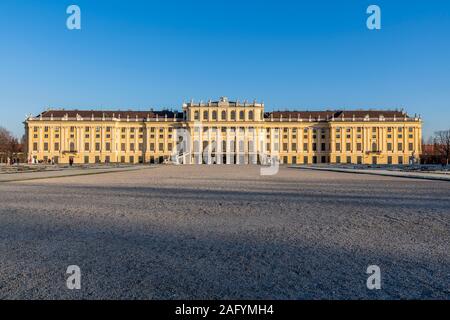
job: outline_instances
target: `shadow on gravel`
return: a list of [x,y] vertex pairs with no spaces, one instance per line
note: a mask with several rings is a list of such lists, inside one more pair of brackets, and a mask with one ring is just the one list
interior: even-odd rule
[[[326,205],[349,204],[355,204],[378,208],[424,209],[435,208],[433,209],[447,210],[450,206],[450,188],[444,188],[441,190],[434,190],[432,196],[418,192],[401,196],[396,196],[388,190],[381,192],[374,193],[366,191],[355,194],[349,193],[346,189],[342,190],[335,190],[331,188],[322,188],[318,193],[313,187],[306,190],[302,188],[295,190],[267,190],[260,186],[256,187],[254,191],[238,191],[173,187],[155,187],[109,186],[105,187],[89,186],[84,185],[80,186],[75,186],[66,187],[68,193],[79,196],[85,194],[128,196],[146,201],[153,199],[162,199],[175,198],[178,200],[195,201],[208,200],[220,200],[254,202],[266,201],[275,202],[291,201],[296,202],[308,202],[315,203],[319,202]],[[55,186],[46,188],[52,188],[61,192],[62,187]]]
[[[387,256],[350,248],[340,248],[330,244],[325,246],[312,243],[299,243],[295,244],[269,241],[241,234],[233,237],[210,234],[199,235],[185,231],[176,232],[148,227],[144,231],[128,231],[118,226],[114,228],[91,224],[77,227],[55,223],[45,224],[45,228],[37,224],[21,222],[3,226],[0,235],[0,299],[30,298],[37,299],[71,298],[92,299],[385,299],[450,299],[449,281],[450,267],[449,261],[434,261],[396,256]],[[65,271],[68,265],[80,265],[82,272],[82,291],[71,291],[65,289]],[[382,290],[372,291],[366,289],[366,267],[371,264],[380,265],[382,272]]]

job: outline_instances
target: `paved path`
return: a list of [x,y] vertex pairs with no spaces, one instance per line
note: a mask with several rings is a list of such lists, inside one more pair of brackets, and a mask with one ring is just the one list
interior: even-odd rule
[[67,168],[55,170],[51,170],[35,172],[6,173],[0,174],[0,183],[5,182],[12,182],[42,179],[57,178],[73,176],[79,176],[100,174],[109,173],[140,170],[152,168],[148,166],[131,166],[129,167],[125,167],[83,168]]
[[363,174],[385,176],[398,177],[405,178],[424,179],[429,180],[450,181],[450,174],[443,174],[423,172],[412,172],[394,171],[378,169],[353,169],[341,168],[325,167],[303,166],[290,166],[290,168],[311,170],[326,171],[347,173],[358,174]]
[[[290,299],[450,299],[450,184],[442,181],[416,180],[392,177],[282,168],[275,176],[260,176],[258,166],[159,166],[153,169],[86,176],[76,176],[0,184],[0,299]],[[69,265],[79,265],[82,273],[82,290],[69,291],[66,287],[66,270]],[[368,290],[366,269],[370,264],[381,267],[382,290]]]

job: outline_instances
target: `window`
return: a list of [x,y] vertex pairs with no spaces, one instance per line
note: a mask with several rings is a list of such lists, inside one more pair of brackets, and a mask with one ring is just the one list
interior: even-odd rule
[[398,143],[398,151],[403,151],[403,144],[402,143]]
[[172,150],[172,143],[168,143],[168,151],[171,152]]
[[308,156],[304,156],[303,162],[305,163],[303,164],[308,164],[309,163],[309,159]]
[[159,143],[159,151],[164,151],[164,144],[163,143]]
[[245,115],[244,111],[240,111],[239,114],[239,118],[240,120],[244,120],[245,119]]
[[392,156],[388,156],[387,161],[388,164],[392,164]]
[[213,111],[212,114],[212,120],[217,120],[217,111]]
[[150,151],[154,151],[155,149],[155,144],[154,143],[150,143]]
[[100,151],[100,143],[98,142],[96,143],[95,144],[95,151]]
[[409,151],[413,151],[414,147],[413,148],[413,143],[409,143],[408,145],[408,149]]
[[134,143],[130,143],[130,151],[134,152],[135,150],[135,144]]
[[204,111],[203,114],[203,120],[208,120],[208,115],[209,117],[208,111]]
[[57,141],[54,145],[54,147],[55,151],[59,151],[59,144]]
[[292,149],[292,151],[296,151],[297,147],[296,143],[292,143],[291,147]]
[[346,162],[349,164],[353,163],[352,162],[351,156],[347,156],[347,158]]
[[[194,114],[194,120],[200,120],[199,115],[199,111],[195,111]],[[152,129],[154,129],[153,127]]]
[[372,145],[372,151],[375,152],[377,151],[377,146],[376,142],[373,142]]
[[321,151],[326,151],[326,144],[325,143],[321,143]]
[[392,143],[387,143],[387,151],[392,151]]
[[404,157],[400,156],[398,158],[398,164],[403,164],[403,158]]
[[351,143],[346,143],[346,151],[351,151]]
[[249,120],[254,120],[254,113],[251,109],[251,111],[249,111],[248,116]]
[[90,144],[89,143],[85,143],[85,150],[88,151],[89,151],[90,147]]
[[226,121],[227,120],[226,117],[226,111],[222,111],[221,114],[221,119],[222,121]]
[[340,143],[336,143],[336,151],[341,151],[341,144]]
[[304,151],[308,151],[308,143],[304,143],[303,148]]
[[106,151],[111,151],[111,146],[110,142],[106,142],[105,147]]
[[318,144],[314,143],[312,145],[312,151],[317,151],[317,145]]
[[139,143],[138,146],[139,151],[143,151],[143,143]]
[[85,164],[89,164],[89,156],[85,156],[84,158],[84,162]]
[[283,143],[283,151],[287,151],[288,149],[288,144],[287,143]]
[[75,150],[75,146],[74,142],[70,142],[69,146],[70,150],[70,152],[74,152]]
[[357,143],[357,151],[361,152],[362,150],[362,144],[361,143]]
[[340,156],[336,156],[336,163],[339,163],[337,164],[341,163],[341,157]]
[[357,158],[357,164],[362,164],[362,158],[363,157],[359,156]]
[[236,111],[231,111],[231,120],[236,120]]
[[121,151],[124,151],[122,152],[126,151],[126,144],[125,143],[121,143]]

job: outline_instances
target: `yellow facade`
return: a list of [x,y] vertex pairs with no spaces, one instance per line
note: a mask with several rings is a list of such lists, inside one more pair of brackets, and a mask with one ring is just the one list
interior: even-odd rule
[[215,102],[183,104],[183,112],[177,113],[166,111],[155,112],[111,111],[49,110],[36,117],[29,117],[25,123],[29,161],[68,163],[72,159],[75,164],[92,163],[154,163],[171,162],[179,164],[233,164],[264,163],[277,158],[283,164],[341,163],[364,164],[407,164],[418,158],[421,152],[421,118],[411,117],[401,111],[371,110],[345,111],[316,111],[264,112],[264,103],[230,102],[226,97]]

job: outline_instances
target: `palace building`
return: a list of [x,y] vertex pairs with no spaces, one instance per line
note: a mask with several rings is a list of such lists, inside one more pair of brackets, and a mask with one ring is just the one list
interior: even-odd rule
[[275,159],[283,164],[345,163],[352,164],[407,164],[417,160],[421,154],[422,122],[420,117],[412,117],[401,111],[387,110],[283,111],[265,112],[264,103],[231,101],[224,96],[217,101],[183,103],[182,112],[162,111],[98,111],[76,110],[48,110],[35,117],[29,116],[25,122],[28,158],[31,163],[44,162],[85,164],[90,163],[136,163],[217,164],[267,164]]

